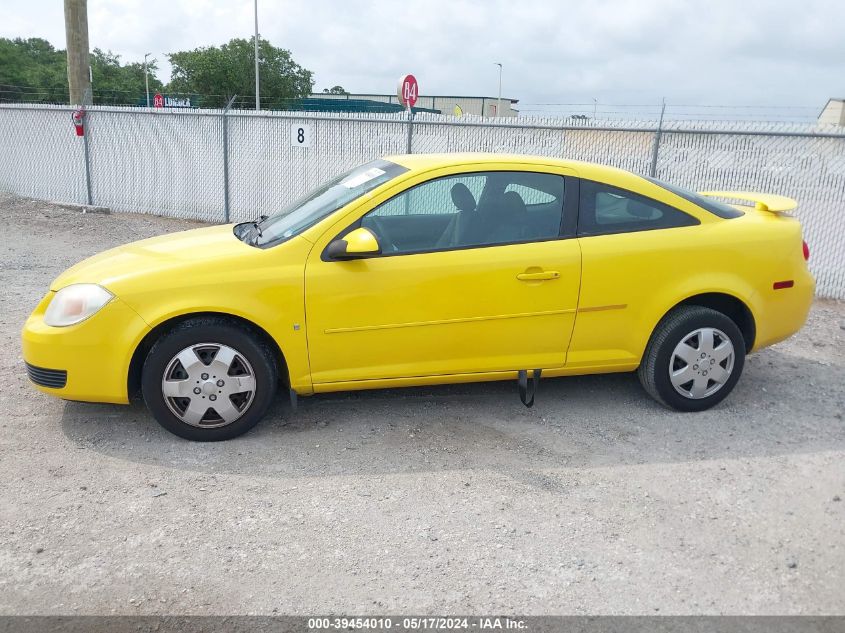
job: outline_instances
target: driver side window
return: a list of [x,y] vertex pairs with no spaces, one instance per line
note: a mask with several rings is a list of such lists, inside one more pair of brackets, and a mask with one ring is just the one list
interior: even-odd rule
[[564,196],[564,178],[556,175],[527,172],[475,172],[432,180],[408,189],[382,204],[362,218],[361,225],[375,234],[385,254],[400,254],[522,242],[555,238],[559,236]]
[[477,200],[485,186],[486,176],[482,174],[471,174],[442,178],[420,184],[398,195],[384,203],[369,213],[367,217],[383,217],[403,215],[453,215],[459,211],[451,195],[452,188],[459,184],[467,187]]

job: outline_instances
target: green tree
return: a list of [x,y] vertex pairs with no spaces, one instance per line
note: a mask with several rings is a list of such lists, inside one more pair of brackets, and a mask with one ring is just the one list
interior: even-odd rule
[[[68,103],[67,59],[65,50],[54,48],[48,41],[39,38],[17,39],[0,38],[0,101],[25,101],[49,103]],[[143,102],[145,92],[144,63],[121,64],[119,55],[95,48],[90,57],[93,80],[92,89],[95,104],[120,104],[135,105]],[[154,75],[156,68],[155,63],[149,63],[150,92],[161,90],[163,85]]]
[[68,88],[66,56],[64,51],[55,49],[49,42],[41,38],[15,39],[0,38],[0,101],[25,101],[53,103],[66,103],[68,99]]
[[339,94],[344,95],[349,93],[342,86],[336,85],[331,88],[324,88],[322,93],[331,94]]
[[[239,105],[254,106],[254,44],[252,40],[235,38],[219,47],[213,46],[169,54],[168,58],[173,67],[171,80],[167,87],[168,94],[201,94],[203,107],[223,107],[232,96],[239,95]],[[271,45],[267,40],[259,39],[260,94],[262,106],[269,109],[284,109],[291,100],[308,96],[313,88],[313,73],[301,67],[292,59],[290,51]]]
[[[144,64],[139,62],[121,65],[119,56],[110,51],[105,52],[96,47],[91,54],[91,63],[93,80],[92,85],[94,96],[94,103],[103,105],[118,104],[125,104],[134,105],[138,103],[145,103],[145,83]],[[151,60],[148,64],[149,76],[149,86],[151,95],[163,89],[163,83],[155,77],[154,73],[157,69],[155,62]]]

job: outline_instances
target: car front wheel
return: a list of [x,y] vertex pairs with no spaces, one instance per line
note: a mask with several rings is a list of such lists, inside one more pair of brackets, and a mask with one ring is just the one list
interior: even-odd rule
[[710,408],[725,398],[733,389],[742,373],[745,357],[745,342],[741,332],[732,319],[717,311],[699,306],[681,306],[668,313],[654,331],[638,371],[639,378],[646,391],[658,402],[680,411],[700,411]]
[[142,389],[144,400],[155,418],[165,429],[183,438],[200,441],[226,440],[245,433],[258,423],[265,414],[275,394],[277,374],[272,353],[260,340],[249,332],[220,319],[204,318],[183,322],[161,337],[154,345],[147,356],[142,372]]

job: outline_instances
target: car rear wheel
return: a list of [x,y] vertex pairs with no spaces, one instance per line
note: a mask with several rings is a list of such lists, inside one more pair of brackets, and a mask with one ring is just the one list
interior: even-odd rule
[[645,390],[657,401],[669,407],[683,411],[700,411],[710,408],[725,398],[733,389],[742,373],[745,357],[745,341],[737,325],[723,313],[700,306],[681,306],[668,313],[654,331],[638,371],[639,378]]
[[272,401],[277,386],[277,372],[271,351],[250,333],[221,319],[204,318],[183,322],[164,335],[154,344],[145,361],[142,376],[142,389],[144,400],[155,418],[165,429],[183,438],[200,441],[215,441],[229,439],[245,433],[261,420]]

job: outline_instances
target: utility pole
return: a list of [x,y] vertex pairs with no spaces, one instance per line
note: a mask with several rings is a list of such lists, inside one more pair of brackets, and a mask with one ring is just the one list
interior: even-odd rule
[[145,86],[146,94],[146,107],[150,108],[150,96],[148,76],[148,66],[147,59],[152,53],[146,53],[144,57]]
[[69,87],[69,97],[71,105],[88,105],[92,103],[87,12],[87,0],[64,0],[67,58],[67,68]]
[[502,75],[503,65],[499,62],[495,63],[499,68],[498,87],[497,109],[496,114],[497,119],[501,116],[501,105],[502,83]]
[[256,111],[260,111],[259,71],[259,36],[258,23],[257,4],[257,0],[254,0],[255,30],[255,107]]

